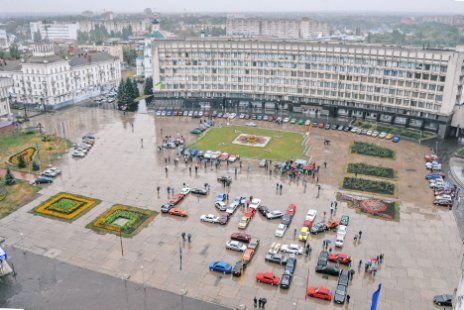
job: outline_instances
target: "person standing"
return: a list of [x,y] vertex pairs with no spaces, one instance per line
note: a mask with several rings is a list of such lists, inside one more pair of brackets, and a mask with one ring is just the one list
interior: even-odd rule
[[358,273],[362,265],[362,260],[360,260],[358,264]]
[[361,241],[362,233],[362,231],[359,231],[358,236],[358,240]]
[[350,295],[347,295],[346,298],[346,303],[349,304],[350,300]]
[[282,182],[279,187],[280,189],[280,195],[282,195],[283,186]]
[[258,303],[258,308],[261,309],[262,307],[262,298],[259,298]]
[[188,243],[191,243],[191,239],[192,237],[191,233],[188,233],[187,236]]
[[160,193],[160,186],[157,186],[157,196],[159,199]]
[[258,301],[256,295],[253,300],[254,304],[255,309],[257,306]]
[[184,232],[182,232],[181,235],[183,241],[185,242],[186,233]]
[[297,231],[296,227],[294,230],[293,239],[294,241],[296,239]]

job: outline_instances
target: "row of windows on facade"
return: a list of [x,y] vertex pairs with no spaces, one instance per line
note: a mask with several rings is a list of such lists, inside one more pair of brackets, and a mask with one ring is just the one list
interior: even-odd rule
[[[360,58],[345,56],[306,55],[297,55],[274,53],[276,54],[260,53],[234,53],[212,52],[177,53],[177,57],[172,53],[167,53],[159,52],[159,60],[161,61],[176,57],[173,61],[184,63],[192,63],[204,60],[206,61],[221,62],[225,64],[237,66],[241,63],[255,62],[261,66],[269,66],[276,63],[275,60],[296,62],[304,62],[323,63],[327,65],[353,65],[370,66],[408,69],[412,69],[436,72],[446,72],[448,66],[440,61],[434,60],[427,60],[430,62],[441,62],[439,63],[424,63],[422,59],[416,59],[412,60],[406,59],[402,60],[394,59],[380,59],[375,56],[368,56]],[[261,60],[273,60],[275,61],[258,61]]]
[[422,93],[416,98],[425,100],[421,101],[416,100],[412,97],[404,98],[396,98],[399,96],[391,96],[385,97],[380,95],[370,94],[362,94],[350,92],[331,91],[318,89],[307,89],[284,87],[256,87],[252,88],[248,86],[237,87],[236,85],[229,88],[227,88],[222,85],[201,85],[195,84],[191,85],[175,84],[163,84],[162,91],[171,91],[187,89],[188,90],[228,90],[270,92],[285,94],[296,94],[307,95],[324,96],[336,98],[343,98],[357,100],[366,100],[372,102],[385,103],[424,108],[438,110],[443,99],[442,95],[426,95]]
[[98,74],[98,76],[91,74],[86,74],[88,75],[83,74],[79,75],[52,76],[53,77],[44,76],[46,77],[26,76],[21,76],[23,75],[13,77],[14,80],[24,80],[30,82],[42,82],[47,81],[49,80],[54,82],[62,80],[66,80],[67,81],[71,79],[76,80],[90,80],[96,78],[100,79],[101,80],[105,80],[111,78],[115,79],[114,78],[114,74],[108,73],[101,73],[103,74]]
[[[161,64],[161,68],[166,71],[170,70],[174,71],[183,70],[187,72],[195,72],[199,74],[214,74],[222,72],[228,74],[251,74],[286,76],[300,76],[314,74],[320,71],[338,73],[347,73],[394,77],[419,79],[436,81],[438,80],[444,82],[445,80],[445,75],[432,74],[424,72],[397,70],[393,70],[378,68],[342,66],[322,65],[316,66],[312,66],[309,64],[303,64],[299,65],[293,64],[280,64],[272,66],[257,66],[253,65],[243,66],[239,66],[243,68],[233,68],[229,65],[198,63],[194,68],[190,67],[181,67],[183,65],[173,61],[172,63],[165,62]],[[289,69],[291,70],[253,69],[244,69],[247,67],[269,67]],[[295,71],[291,69],[300,70],[306,70],[304,71]]]
[[[166,76],[162,76],[162,81],[166,83],[185,82],[190,82],[213,83],[217,82],[222,83],[266,84],[277,85],[291,85],[311,87],[319,87],[324,88],[357,90],[364,91],[394,94],[397,90],[400,93],[413,93],[419,90],[433,93],[437,92],[441,94],[444,90],[444,86],[439,84],[429,83],[423,83],[407,81],[406,82],[400,81],[393,81],[382,83],[369,79],[360,83],[347,83],[339,81],[335,82],[316,80],[287,79],[269,78],[259,78],[216,76],[211,77],[205,76],[182,76],[176,77]],[[380,87],[381,84],[388,86],[398,87],[399,88]],[[376,84],[374,85],[367,85],[369,84]]]
[[[25,68],[24,67],[23,72],[27,74],[56,74],[62,72],[66,73],[70,71],[70,66],[65,66],[67,67],[58,67],[46,69],[45,68],[39,69],[29,68]],[[115,66],[111,64],[106,64],[108,65],[103,65],[95,66],[91,68],[84,70],[80,70],[82,71],[80,72],[85,71],[89,73],[93,71],[104,70],[111,70]]]

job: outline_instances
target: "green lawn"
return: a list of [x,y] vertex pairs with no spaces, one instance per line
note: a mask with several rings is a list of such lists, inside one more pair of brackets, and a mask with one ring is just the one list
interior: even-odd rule
[[[270,130],[257,128],[234,126],[229,127],[211,128],[205,133],[195,142],[189,147],[191,148],[205,151],[207,150],[218,151],[237,154],[242,157],[260,159],[285,160],[291,160],[299,159],[304,157],[303,135],[298,133]],[[241,133],[272,137],[270,141],[264,148],[260,147],[246,146],[232,144],[232,142]]]

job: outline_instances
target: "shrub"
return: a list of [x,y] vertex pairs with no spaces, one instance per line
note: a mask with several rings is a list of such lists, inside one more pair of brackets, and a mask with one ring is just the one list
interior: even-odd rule
[[395,153],[394,152],[394,151],[374,144],[355,141],[351,146],[351,153],[355,153],[363,155],[379,157],[384,158],[394,158]]
[[32,170],[35,171],[39,171],[40,169],[40,165],[35,161],[33,161],[32,164]]
[[14,185],[16,181],[15,178],[11,172],[10,168],[8,166],[7,168],[5,178],[5,185],[9,186]]
[[26,165],[26,160],[25,162],[24,156],[20,156],[18,159],[18,168],[24,168],[28,165]]
[[395,192],[395,185],[389,182],[379,181],[366,179],[349,177],[345,177],[343,181],[342,188],[344,189],[360,191],[375,193],[382,194],[393,195]]
[[374,176],[386,178],[394,178],[394,170],[390,168],[386,168],[382,167],[374,166],[362,163],[349,163],[347,171],[348,173],[359,174]]

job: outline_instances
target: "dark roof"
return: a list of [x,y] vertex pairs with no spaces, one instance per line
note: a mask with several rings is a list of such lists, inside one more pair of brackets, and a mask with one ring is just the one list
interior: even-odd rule
[[27,60],[29,61],[26,62],[31,63],[51,63],[65,60],[61,57],[56,55],[52,55],[50,56],[46,56],[40,57],[34,56]]
[[106,53],[102,52],[95,52],[97,53],[92,53],[82,54],[74,56],[69,60],[70,66],[80,66],[89,64],[89,59],[91,63],[93,63],[111,60],[114,58],[113,57]]

